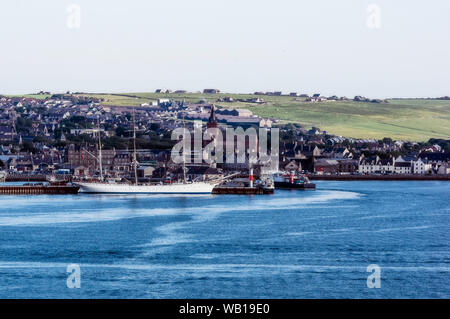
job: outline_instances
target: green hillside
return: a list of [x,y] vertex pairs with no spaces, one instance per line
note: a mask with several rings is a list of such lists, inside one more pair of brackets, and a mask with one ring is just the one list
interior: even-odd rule
[[216,94],[212,95],[195,93],[181,94],[131,93],[126,93],[127,96],[117,95],[97,95],[105,99],[105,104],[116,105],[139,105],[147,101],[162,98],[184,99],[188,102],[196,102],[203,100],[210,102],[216,102],[218,106],[230,108],[243,108],[251,110],[256,115],[278,119],[284,122],[292,122],[301,124],[307,127],[316,126],[333,134],[359,138],[377,138],[390,137],[394,139],[401,139],[417,141],[424,141],[430,138],[450,138],[450,100],[404,99],[389,100],[388,104],[345,101],[332,101],[316,103],[306,102],[301,98],[297,98],[286,96],[260,96],[267,103],[260,105],[252,103],[235,102],[229,103],[215,101],[220,98],[227,96],[231,97],[235,100],[252,98],[256,95],[232,94]]
[[346,101],[332,101],[313,103],[304,101],[304,99],[286,96],[259,96],[267,103],[258,105],[253,103],[235,102],[228,103],[224,102],[215,102],[220,98],[227,96],[235,100],[252,98],[256,95],[236,94],[203,94],[197,93],[175,94],[137,93],[125,93],[123,94],[88,94],[105,99],[103,104],[121,106],[136,106],[146,102],[160,98],[169,98],[191,102],[198,102],[202,99],[215,104],[220,107],[249,109],[256,115],[278,119],[284,122],[299,123],[306,127],[316,126],[333,134],[358,138],[377,138],[390,137],[394,139],[399,139],[417,141],[424,141],[430,138],[439,138],[450,139],[450,100],[412,99],[398,99],[390,100],[386,103],[373,103]]

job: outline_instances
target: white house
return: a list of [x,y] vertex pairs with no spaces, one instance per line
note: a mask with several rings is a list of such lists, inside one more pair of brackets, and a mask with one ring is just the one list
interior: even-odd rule
[[411,174],[412,172],[412,163],[410,162],[396,162],[394,166],[395,166],[395,173],[398,174]]
[[378,165],[379,163],[380,168],[379,173],[394,173],[395,171],[395,166],[394,168],[395,163],[395,159],[393,158],[389,158],[391,159],[380,159]]
[[379,157],[377,156],[374,157],[364,158],[360,161],[358,168],[358,172],[362,174],[368,174],[375,173],[375,171],[379,170],[377,163],[379,161]]
[[[407,158],[409,157],[405,157],[405,159],[400,156],[396,159],[396,163],[409,163],[411,167],[411,174],[424,174],[430,171],[432,167],[432,165],[427,163],[427,161],[425,161],[419,158],[413,157]],[[400,167],[398,171],[401,171]]]
[[365,158],[360,161],[358,169],[359,173],[364,174],[380,174],[395,173],[395,158],[385,159],[381,159],[377,156],[372,156],[374,157]]
[[432,167],[432,165],[425,162],[421,159],[419,158],[418,160],[414,161],[412,161],[412,173],[415,174],[424,174],[430,171]]

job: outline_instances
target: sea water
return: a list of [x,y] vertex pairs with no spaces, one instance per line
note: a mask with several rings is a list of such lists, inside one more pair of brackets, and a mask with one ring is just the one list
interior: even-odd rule
[[[381,181],[347,182],[317,181],[317,191],[276,190],[274,195],[110,195],[92,194],[40,196],[0,196],[0,298],[450,298],[450,183],[430,181]],[[367,279],[372,273],[367,271],[368,265],[378,265],[380,288],[368,288]],[[78,267],[76,279],[79,287],[69,284],[74,264]]]

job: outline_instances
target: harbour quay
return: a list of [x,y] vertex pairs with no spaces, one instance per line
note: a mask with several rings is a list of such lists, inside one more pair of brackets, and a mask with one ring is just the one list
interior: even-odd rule
[[79,190],[79,187],[70,185],[38,185],[22,185],[6,186],[4,185],[0,186],[0,195],[60,195],[73,194],[77,194]]

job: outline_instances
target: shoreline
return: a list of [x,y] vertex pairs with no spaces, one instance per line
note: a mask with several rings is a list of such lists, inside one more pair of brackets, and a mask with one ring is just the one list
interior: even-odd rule
[[[450,181],[450,175],[382,175],[328,175],[306,174],[307,177],[311,180],[324,180],[347,181],[378,181],[376,180],[385,181]],[[7,176],[5,182],[43,182],[47,181],[47,176],[43,175],[18,175],[13,174]],[[67,176],[60,176],[63,177],[67,180]]]
[[450,175],[327,175],[305,174],[311,180],[324,180],[347,181],[450,181]]

